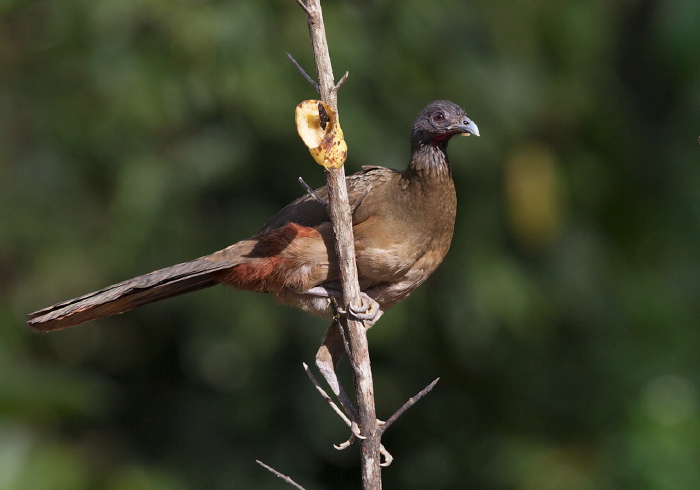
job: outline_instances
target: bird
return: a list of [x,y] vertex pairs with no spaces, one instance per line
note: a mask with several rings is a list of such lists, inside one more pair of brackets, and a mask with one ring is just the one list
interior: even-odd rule
[[[353,227],[359,281],[362,297],[375,307],[373,315],[366,317],[370,326],[388,309],[408,296],[436,270],[448,252],[454,231],[457,201],[447,150],[448,141],[456,135],[480,135],[478,127],[456,103],[438,99],[426,105],[415,119],[410,136],[411,158],[407,168],[399,170],[378,166],[365,166],[358,172],[346,177]],[[342,298],[337,261],[334,248],[332,224],[323,201],[329,196],[325,186],[299,198],[273,215],[257,234],[211,254],[127,280],[29,314],[26,322],[32,330],[43,332],[59,330],[120,313],[160,300],[220,284],[239,289],[271,294],[281,304],[297,307],[314,314],[329,317],[335,314],[331,298]],[[339,352],[337,335],[333,337],[328,330],[325,342],[335,365]]]

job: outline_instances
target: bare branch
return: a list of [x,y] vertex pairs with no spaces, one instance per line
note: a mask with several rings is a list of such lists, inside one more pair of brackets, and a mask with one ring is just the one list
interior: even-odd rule
[[[364,490],[381,490],[381,443],[378,435],[373,383],[366,332],[363,324],[355,319],[347,316],[339,321],[347,330],[349,336],[350,354],[349,358],[353,373],[361,433],[366,439],[360,441],[361,449],[362,484]],[[329,213],[333,226],[336,253],[343,294],[343,303],[347,311],[362,304],[356,263],[351,211],[348,196],[344,168],[335,169],[331,168],[326,169],[328,199],[331,207]],[[321,100],[327,104],[338,114],[337,93],[326,36],[320,0],[306,0],[302,6],[307,15],[307,20],[313,51],[320,91]]]
[[378,432],[381,436],[394,422],[417,402],[434,388],[440,378],[436,378],[435,380],[413,397],[409,398],[409,400],[387,420],[384,424],[379,427]]
[[347,71],[346,71],[342,78],[339,81],[334,87],[333,90],[337,93],[342,86],[343,86],[349,76],[349,72]]
[[[338,450],[343,450],[351,446],[356,439],[365,439],[365,437],[360,434],[356,423],[348,418],[322,387],[311,371],[309,367],[306,363],[302,363],[304,369],[312,383],[324,399],[347,426],[351,428],[352,434],[348,440],[338,445],[334,444],[334,448]],[[383,445],[380,445],[380,453],[384,458],[384,462],[379,465],[382,466],[388,466],[392,463],[393,459],[392,455],[385,449]],[[356,414],[353,406],[353,412]]]
[[257,463],[278,477],[299,490],[305,490],[304,488],[295,482],[288,476],[282,474],[273,468],[267,465],[259,460],[256,460],[256,464]]
[[314,88],[316,92],[320,94],[320,89],[318,83],[307,73],[293,57],[290,53],[286,53],[287,57],[302,75]]
[[329,395],[325,391],[321,386],[310,370],[308,365],[306,363],[302,363],[305,371],[313,384],[321,395],[346,425],[350,427],[352,423],[351,421],[335,403]]
[[306,183],[302,177],[298,177],[298,181],[308,194],[321,204],[327,209],[330,207],[327,201],[326,201],[321,197]]
[[347,417],[340,409],[320,385],[317,379],[314,377],[306,363],[302,363],[305,370],[309,378],[321,395],[346,425],[351,428],[352,436],[347,442],[340,445],[333,445],[337,449],[344,449],[350,445],[354,438],[365,439],[365,437],[360,434],[360,431],[356,421],[357,417],[357,413],[344,391],[340,388],[345,400],[339,395],[339,399],[343,408],[348,415]]
[[308,8],[304,2],[303,0],[296,0],[299,5],[305,12],[307,16],[310,16],[311,14]]
[[352,354],[351,349],[348,338],[348,336],[345,329],[343,328],[342,323],[338,322],[338,327],[345,351],[347,357],[350,359]]

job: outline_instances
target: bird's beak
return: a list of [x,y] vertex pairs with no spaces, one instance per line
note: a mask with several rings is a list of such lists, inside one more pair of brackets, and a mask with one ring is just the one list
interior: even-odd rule
[[474,135],[478,137],[480,136],[479,130],[477,125],[472,121],[467,124],[458,124],[450,125],[447,129],[452,132],[460,133],[464,136]]

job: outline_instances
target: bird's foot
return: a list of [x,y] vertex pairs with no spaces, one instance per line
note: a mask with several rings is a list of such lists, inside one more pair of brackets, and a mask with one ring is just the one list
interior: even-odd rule
[[[377,320],[380,309],[379,304],[365,293],[361,292],[360,294],[361,304],[357,307],[350,305],[347,306],[347,311],[354,319],[369,322],[370,326]],[[345,313],[347,312],[339,308],[339,313]]]
[[[352,445],[357,439],[365,439],[367,437],[361,436],[357,433],[351,428],[352,434],[348,440],[340,444],[334,444],[334,448],[339,451],[346,449]],[[380,462],[380,466],[385,467],[390,466],[392,463],[394,458],[393,457],[384,446],[384,445],[380,443],[380,454],[383,460]],[[379,426],[385,422],[377,419],[377,426]],[[357,427],[354,423],[353,423],[354,426]]]
[[[360,292],[361,305],[357,306],[348,305],[345,309],[338,308],[338,312],[342,314],[349,313],[354,319],[366,322],[367,328],[371,327],[374,323],[382,314],[380,306],[377,302],[364,292]],[[304,294],[331,299],[343,299],[342,291],[324,286],[317,286],[304,292]]]

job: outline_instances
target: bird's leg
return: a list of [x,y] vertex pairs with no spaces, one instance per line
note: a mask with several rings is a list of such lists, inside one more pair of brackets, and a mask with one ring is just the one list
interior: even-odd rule
[[[355,319],[367,322],[365,327],[369,328],[376,322],[381,315],[381,309],[377,302],[364,292],[360,292],[361,303],[357,308],[350,305],[345,306],[347,312],[351,314]],[[333,298],[342,299],[344,294],[339,290],[323,286],[317,286],[304,292],[304,294],[331,299]],[[339,309],[342,314],[346,312]]]

